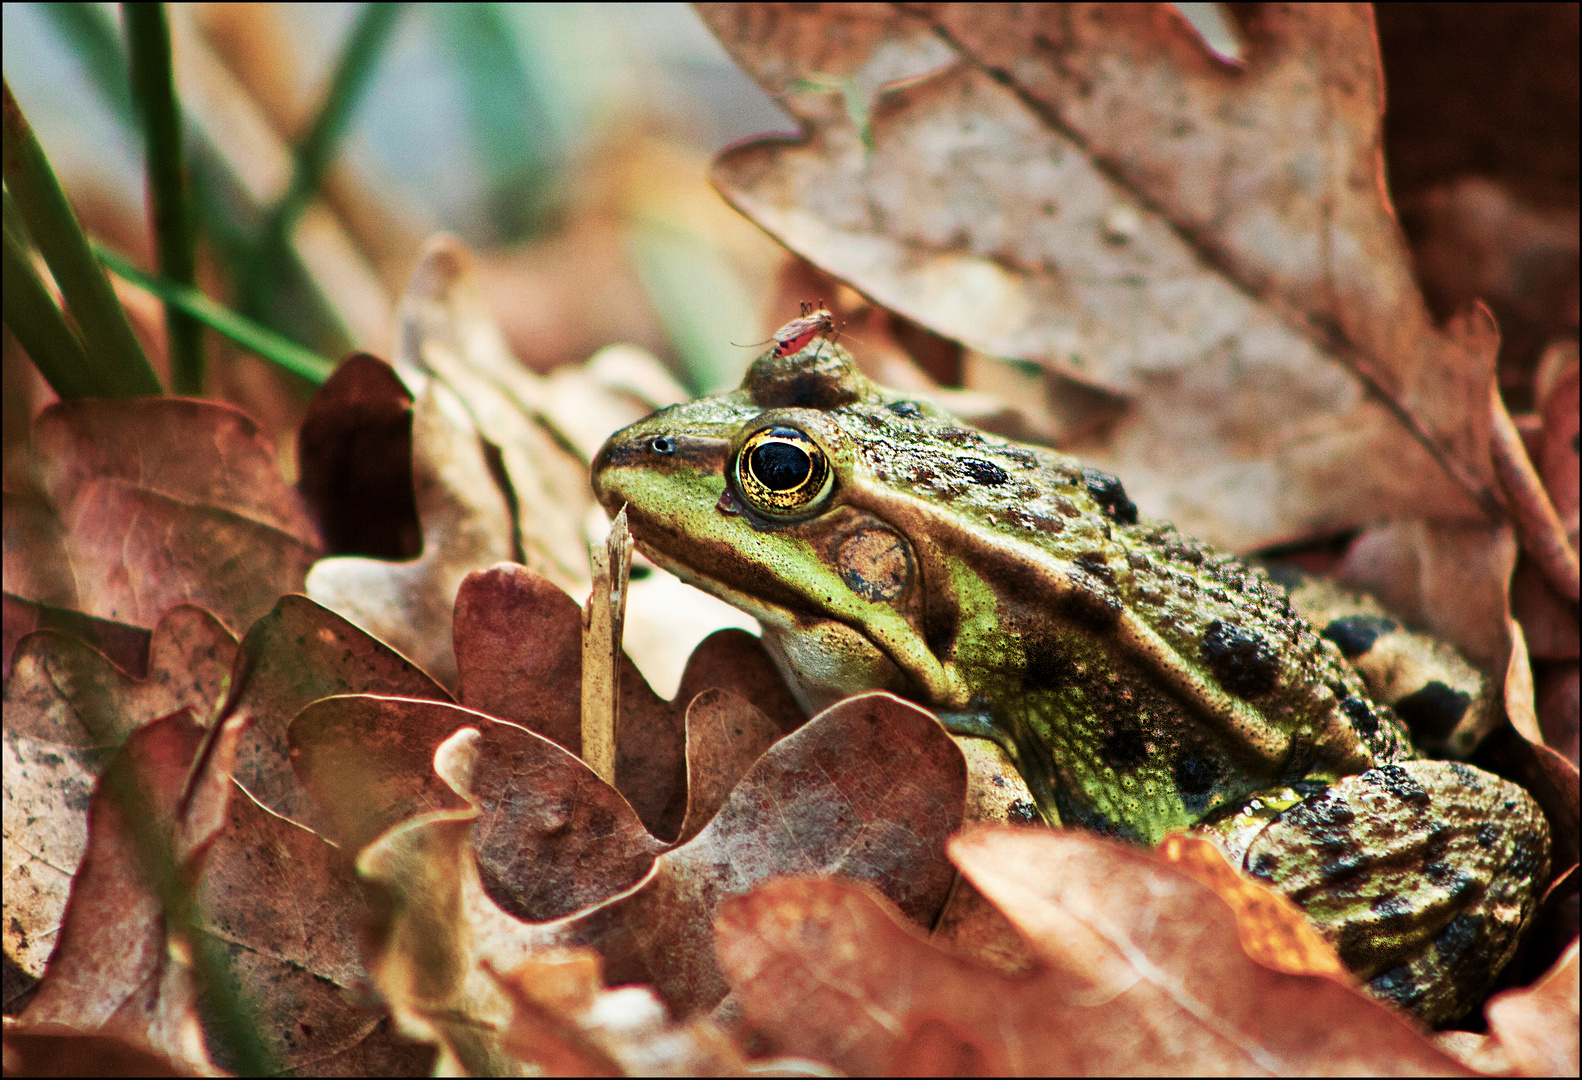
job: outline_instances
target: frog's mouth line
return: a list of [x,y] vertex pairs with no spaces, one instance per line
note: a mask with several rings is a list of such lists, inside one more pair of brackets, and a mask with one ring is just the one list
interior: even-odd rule
[[663,550],[640,538],[634,538],[638,549],[657,566],[672,574],[683,582],[738,608],[763,623],[788,628],[804,623],[810,618],[820,617],[811,613],[769,603],[756,596],[739,590],[686,564],[667,555]]

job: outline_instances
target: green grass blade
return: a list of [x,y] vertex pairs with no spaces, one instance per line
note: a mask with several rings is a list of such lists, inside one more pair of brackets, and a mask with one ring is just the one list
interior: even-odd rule
[[82,345],[35,269],[26,249],[10,228],[4,231],[3,294],[4,321],[45,379],[62,399],[97,396]]
[[91,251],[76,216],[7,83],[4,87],[4,121],[3,148],[5,181],[32,238],[49,267],[80,332],[91,384],[104,397],[129,397],[162,393],[158,377],[140,346],[104,272]]
[[[124,3],[122,7],[133,98],[140,107],[145,137],[145,160],[148,201],[161,277],[193,287],[196,283],[196,233],[188,195],[181,112],[174,82],[169,25],[164,3]],[[204,393],[205,365],[202,324],[178,308],[167,304],[166,313],[173,392],[199,397]]]
[[[239,288],[257,259],[257,237],[267,212],[249,196],[248,189],[193,115],[187,119],[191,189],[202,230],[228,279]],[[60,2],[39,5],[39,9],[79,60],[98,99],[131,134],[135,134],[136,117],[129,88],[129,73],[122,40],[112,15],[97,3]],[[254,314],[273,328],[336,355],[351,348],[351,336],[339,314],[295,252],[287,250],[278,274],[266,282],[265,310]]]
[[265,292],[289,253],[291,236],[297,223],[318,192],[337,147],[401,13],[403,4],[372,2],[363,5],[336,66],[325,98],[308,130],[294,151],[295,165],[289,188],[268,214],[260,236],[258,256],[253,260],[242,294],[243,307],[250,315],[262,311]]
[[248,351],[316,385],[324,383],[336,367],[330,360],[215,302],[194,287],[177,283],[143,272],[122,256],[101,244],[95,243],[95,252],[114,273],[191,316]]

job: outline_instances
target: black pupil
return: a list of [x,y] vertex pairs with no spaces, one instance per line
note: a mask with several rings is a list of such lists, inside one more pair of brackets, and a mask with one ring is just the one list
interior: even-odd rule
[[786,491],[797,487],[806,481],[811,470],[811,462],[807,453],[799,447],[783,442],[768,442],[754,449],[751,455],[751,465],[754,476],[766,487],[774,491]]

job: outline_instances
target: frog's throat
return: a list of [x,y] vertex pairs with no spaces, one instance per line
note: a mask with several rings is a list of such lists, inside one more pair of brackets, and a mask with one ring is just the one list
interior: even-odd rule
[[[1158,672],[1173,691],[1251,760],[1274,772],[1284,765],[1290,749],[1291,736],[1267,720],[1256,708],[1222,690],[1194,665],[1186,663],[1174,647],[1126,605],[1122,605],[1108,634],[1150,670]],[[999,561],[1017,565],[1022,573],[1021,579],[1045,596],[1053,611],[1064,601],[1081,598],[1087,593],[1086,576],[1074,563],[1052,558],[1047,551],[946,514],[928,502],[906,494],[871,487],[851,499],[851,505],[870,512],[898,527],[904,535],[943,535],[948,531],[959,537],[962,555],[985,566]]]
[[[935,708],[965,708],[973,696],[971,688],[954,664],[942,664],[921,642],[896,642],[889,633],[875,632],[874,626],[823,611],[820,616],[832,622],[844,624],[857,631],[911,679],[916,691]],[[742,610],[764,624],[793,630],[798,628],[798,615],[786,608],[766,602],[760,598],[732,587],[668,555],[662,550],[637,538],[637,547],[653,562],[685,582]]]

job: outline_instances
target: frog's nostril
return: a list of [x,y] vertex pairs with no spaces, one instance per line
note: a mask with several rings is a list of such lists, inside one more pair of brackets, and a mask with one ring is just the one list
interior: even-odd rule
[[668,436],[656,436],[649,441],[649,448],[655,453],[663,455],[669,455],[675,453],[675,444],[673,439]]

